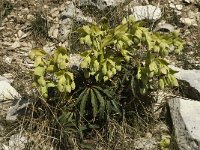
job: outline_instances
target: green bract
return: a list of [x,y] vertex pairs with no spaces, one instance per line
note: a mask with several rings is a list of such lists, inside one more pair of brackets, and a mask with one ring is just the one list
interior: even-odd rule
[[106,81],[111,79],[119,71],[121,71],[122,65],[130,63],[134,64],[133,68],[137,68],[137,73],[135,78],[141,82],[141,91],[146,91],[149,89],[154,88],[151,83],[157,83],[156,85],[162,89],[166,86],[178,86],[178,81],[172,76],[175,72],[168,67],[168,64],[165,58],[170,53],[175,53],[179,54],[183,47],[183,43],[178,36],[178,32],[176,31],[172,33],[163,34],[156,32],[149,31],[149,29],[142,26],[142,23],[135,20],[133,16],[130,15],[128,19],[123,19],[122,23],[114,28],[109,27],[105,19],[98,24],[94,23],[82,27],[78,30],[81,36],[80,40],[81,44],[87,45],[88,50],[87,50],[81,54],[83,60],[80,66],[84,71],[85,78],[92,76],[94,76],[97,82],[102,80]]
[[48,88],[52,87],[57,88],[60,92],[64,92],[69,93],[76,88],[75,87],[75,86],[73,73],[70,72],[67,66],[68,60],[67,50],[65,48],[61,47],[57,47],[54,51],[55,52],[51,55],[40,49],[34,49],[29,53],[29,57],[33,60],[34,60],[34,85],[38,86],[40,93],[41,91],[42,96],[47,97],[48,95]]
[[[138,94],[148,94],[149,91],[159,89],[163,89],[169,86],[178,86],[177,80],[172,74],[177,73],[168,67],[169,64],[165,56],[175,53],[179,54],[183,47],[183,43],[179,37],[177,31],[170,33],[160,33],[151,31],[143,26],[141,22],[135,21],[133,16],[131,16],[127,19],[123,19],[122,23],[115,27],[110,27],[107,20],[105,18],[98,24],[95,23],[83,26],[77,30],[80,32],[80,43],[85,45],[80,48],[85,48],[81,54],[82,60],[80,63],[80,70],[76,72],[81,74],[76,76],[75,77],[68,67],[69,60],[67,50],[62,47],[57,47],[53,52],[53,54],[49,54],[40,49],[33,49],[29,55],[32,60],[34,60],[34,69],[33,73],[34,79],[34,84],[39,90],[44,97],[48,97],[48,89],[52,88],[60,93],[68,93],[68,96],[74,97],[73,105],[75,108],[79,108],[79,119],[91,116],[94,119],[104,118],[110,114],[121,114],[120,107],[123,107],[120,97],[125,87],[127,91],[131,89],[134,96]],[[79,90],[72,93],[76,86],[74,80],[80,83]],[[71,105],[65,107],[70,107],[69,110],[73,110]],[[111,90],[106,88],[114,86]],[[85,73],[82,79],[81,73]],[[116,89],[113,93],[112,89]],[[76,113],[77,111],[72,112]]]

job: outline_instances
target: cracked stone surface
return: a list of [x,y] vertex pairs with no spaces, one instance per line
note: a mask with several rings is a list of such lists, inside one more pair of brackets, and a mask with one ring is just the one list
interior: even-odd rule
[[199,150],[200,148],[200,108],[200,103],[199,101],[180,99],[182,98],[176,98],[174,99],[170,99],[168,102],[170,108],[170,112],[173,124],[173,127],[175,131],[175,134],[178,146],[180,149],[181,150]]

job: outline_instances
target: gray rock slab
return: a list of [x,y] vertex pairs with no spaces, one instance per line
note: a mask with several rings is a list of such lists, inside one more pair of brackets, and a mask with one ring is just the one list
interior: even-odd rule
[[94,6],[101,10],[103,10],[108,7],[115,7],[120,5],[121,4],[125,3],[127,0],[94,0],[96,1],[92,0],[79,0],[77,4],[79,6],[85,6],[89,5]]
[[186,87],[184,91],[187,95],[187,96],[193,99],[195,99],[200,100],[200,70],[186,70],[173,66],[170,65],[169,67],[174,70],[179,72],[175,74],[175,77],[179,80],[184,81],[189,84],[189,86],[187,89]]
[[6,100],[17,99],[15,98],[19,99],[21,97],[19,93],[9,84],[7,80],[0,80],[0,100]]
[[93,19],[91,17],[85,16],[84,16],[82,11],[76,7],[74,3],[70,1],[69,0],[66,4],[65,11],[63,11],[60,15],[61,19],[64,20],[67,18],[74,19],[77,21],[82,22],[93,22]]
[[169,99],[168,103],[173,124],[174,131],[177,144],[180,150],[200,150],[200,107],[200,103],[199,101],[180,99],[182,98],[175,98],[170,100]]
[[14,101],[8,110],[7,111],[6,117],[6,121],[16,121],[19,116],[24,116],[22,115],[26,114],[26,108],[28,107],[29,103],[29,101],[28,100],[18,99],[20,100],[16,100],[15,103]]
[[159,31],[166,32],[172,32],[176,29],[175,28],[173,25],[166,23],[161,25],[160,25],[157,27]]
[[152,150],[156,149],[157,145],[157,143],[155,139],[156,138],[139,138],[135,140],[134,143],[134,149],[137,150]]
[[18,116],[20,116],[24,114],[27,107],[29,103],[28,100],[26,100],[22,99],[21,95],[16,91],[16,89],[11,86],[5,78],[0,78],[0,115],[5,116],[7,121],[14,121],[16,120]]
[[161,18],[162,14],[161,9],[159,7],[151,5],[148,5],[144,6],[135,6],[132,8],[131,9],[132,12],[136,19],[137,20],[142,20],[146,19],[153,20],[157,20]]
[[16,135],[12,135],[10,138],[9,143],[9,150],[20,150],[25,149],[27,142],[28,142],[28,138],[20,134],[14,134]]

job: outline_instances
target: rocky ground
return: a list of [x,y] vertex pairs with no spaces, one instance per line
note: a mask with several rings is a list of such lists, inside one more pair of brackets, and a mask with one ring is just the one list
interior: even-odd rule
[[[185,47],[183,51],[179,56],[171,57],[169,58],[172,64],[185,69],[200,69],[200,1],[198,0],[139,0],[99,0],[95,1],[79,0],[31,0],[1,0],[0,4],[0,77],[5,78],[0,80],[2,81],[6,78],[17,90],[20,94],[29,93],[30,89],[25,86],[29,87],[30,80],[29,73],[29,69],[32,68],[32,63],[28,56],[29,51],[33,48],[38,47],[43,49],[48,52],[52,51],[57,45],[60,45],[68,48],[72,54],[82,49],[73,44],[77,41],[75,29],[76,27],[86,23],[94,21],[98,22],[99,18],[104,15],[112,18],[113,22],[117,21],[128,14],[134,14],[138,19],[150,19],[152,24],[152,30],[157,30],[170,32],[174,30],[180,30],[181,36],[185,42]],[[145,139],[151,139],[153,136],[151,132],[144,137],[134,149],[157,149],[154,147],[156,140],[149,141]],[[3,148],[5,150],[9,149],[18,134],[14,134],[10,140],[4,140],[2,136],[11,135],[9,134],[0,134],[0,141],[7,141]],[[155,132],[155,134],[160,131],[167,132],[161,138],[166,139],[169,134],[168,128],[165,125],[161,124]],[[137,13],[138,8],[135,6],[145,6],[150,4],[155,6],[153,13],[147,9]],[[6,107],[10,106],[0,104],[2,108],[0,116],[5,117]],[[151,147],[144,148],[147,142],[149,142]],[[20,87],[20,82],[24,82],[24,88]],[[23,141],[27,141],[26,137],[21,137]],[[0,132],[3,131],[2,127],[0,122]],[[112,16],[109,16],[112,12],[116,14]],[[0,82],[0,88],[4,83]]]

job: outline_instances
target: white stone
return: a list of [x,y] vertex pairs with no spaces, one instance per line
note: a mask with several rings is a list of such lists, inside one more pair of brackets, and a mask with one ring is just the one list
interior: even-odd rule
[[176,9],[180,11],[181,10],[183,9],[183,5],[176,5]]
[[182,15],[182,11],[176,10],[174,10],[178,16],[181,16]]
[[12,60],[12,58],[6,56],[6,57],[3,58],[5,62],[5,63],[10,64],[11,64]]
[[182,98],[176,98],[168,100],[169,107],[172,120],[175,132],[176,139],[179,149],[188,150],[199,150],[200,148],[200,108],[200,103],[199,101],[180,99]]
[[2,81],[0,81],[0,100],[6,100],[19,99],[21,98],[20,94],[6,81],[4,80]]
[[10,147],[4,144],[2,144],[2,150],[11,150],[8,148]]
[[16,48],[20,47],[20,43],[19,40],[16,40],[11,46],[10,48],[12,49],[16,49]]
[[9,82],[9,80],[5,77],[0,75],[0,81],[4,81]]
[[176,7],[174,3],[170,3],[169,6],[169,7],[175,9],[173,8],[177,8]]
[[[193,99],[200,100],[200,70],[186,70],[170,65],[169,67],[174,70],[179,72],[173,75],[179,80],[184,81],[182,86],[184,91],[183,92],[189,97]],[[184,82],[188,83],[185,86]]]
[[119,6],[121,4],[125,2],[125,0],[98,0],[97,3],[97,7],[101,10],[105,9],[105,8],[110,6],[113,7]]
[[79,66],[82,61],[82,57],[78,54],[70,54],[69,59],[68,67],[69,66],[71,68],[74,66],[78,68],[79,68]]
[[10,81],[9,83],[11,83],[12,80],[13,82],[13,74],[9,73],[4,73],[3,76],[4,77]]
[[25,149],[25,145],[28,141],[28,138],[19,134],[14,134],[16,135],[12,135],[10,138],[9,143],[9,150],[20,150]]
[[137,21],[138,20],[148,19],[153,20],[157,20],[161,18],[162,13],[160,8],[152,5],[148,5],[144,6],[136,6],[131,9]]
[[180,21],[185,24],[189,26],[198,26],[197,22],[195,18],[191,19],[192,18],[180,18]]
[[175,76],[177,79],[187,81],[189,83],[191,83],[189,84],[200,92],[200,70],[186,70],[170,65],[169,67],[174,70],[178,71],[179,72],[175,74]]
[[59,13],[59,10],[56,8],[52,8],[54,9],[51,9],[50,13],[53,18],[58,17]]
[[59,25],[60,24],[54,24],[50,29],[48,33],[50,37],[57,39],[58,37],[59,29],[58,31]]
[[184,0],[182,1],[189,4],[190,3],[194,3],[196,1],[194,0]]
[[58,37],[58,35],[59,31],[57,27],[56,29],[54,29],[53,33],[53,37],[57,39]]
[[125,0],[95,0],[97,1],[89,0],[79,0],[78,2],[78,6],[85,6],[89,5],[96,6],[98,9],[103,10],[108,7],[114,7],[119,6],[119,5],[124,3],[125,2],[127,1]]
[[47,52],[47,53],[51,53],[55,48],[55,44],[51,42],[48,42],[47,44],[43,46],[43,50]]
[[35,18],[34,15],[28,14],[26,18],[28,19],[26,20],[30,20],[29,21],[34,19]]
[[29,103],[29,102],[30,101],[21,99],[16,102],[13,102],[12,106],[7,110],[6,119],[6,121],[16,121],[18,117],[18,116],[22,116],[22,115],[26,114],[26,108],[28,107]]
[[158,30],[164,30],[162,29],[167,30],[170,32],[172,32],[176,29],[175,28],[173,25],[166,23],[162,23],[164,24],[158,24]]
[[20,29],[17,34],[20,39],[21,37],[24,33],[24,31],[23,33]]
[[65,20],[65,19],[69,18],[71,19],[75,19],[76,21],[80,21],[80,22],[84,21],[89,22],[93,22],[93,19],[91,17],[87,17],[83,15],[83,13],[80,9],[76,8],[76,7],[73,2],[69,1],[66,3],[66,5],[65,12],[64,10],[61,14],[61,19]]

